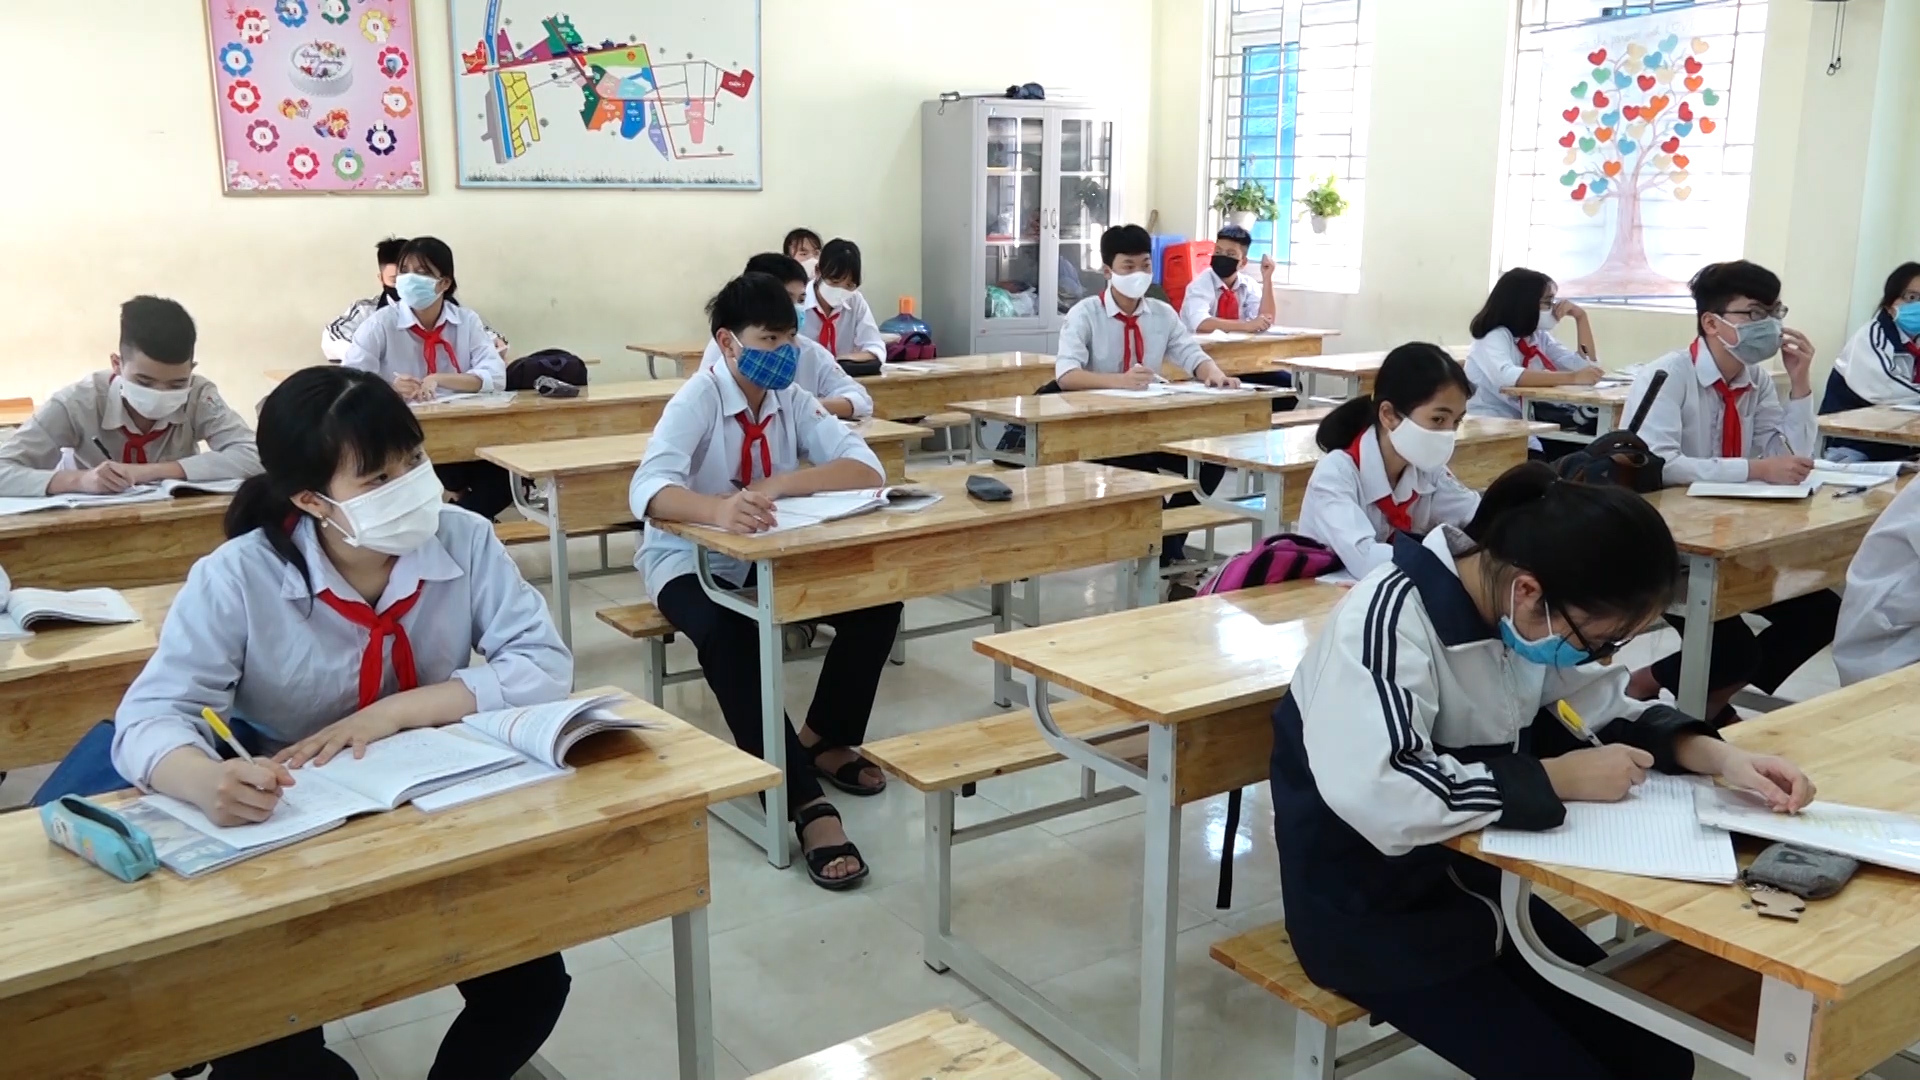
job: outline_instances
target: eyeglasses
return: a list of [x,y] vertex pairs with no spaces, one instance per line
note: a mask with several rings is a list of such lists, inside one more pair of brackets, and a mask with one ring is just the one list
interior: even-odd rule
[[1605,641],[1597,645],[1591,643],[1564,611],[1559,612],[1561,621],[1566,625],[1569,634],[1575,645],[1588,655],[1589,661],[1596,663],[1604,661],[1616,655],[1627,645],[1631,638]]
[[1751,306],[1743,309],[1731,310],[1719,313],[1723,315],[1739,315],[1750,321],[1756,321],[1767,318],[1784,319],[1790,309],[1783,303],[1775,303],[1769,307],[1756,303]]

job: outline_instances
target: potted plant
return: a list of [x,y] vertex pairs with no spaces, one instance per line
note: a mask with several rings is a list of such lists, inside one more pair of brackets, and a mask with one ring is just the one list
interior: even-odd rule
[[1327,219],[1338,216],[1344,212],[1348,204],[1335,187],[1335,177],[1330,173],[1325,179],[1311,188],[1297,201],[1304,206],[1314,233],[1325,233]]
[[1212,208],[1222,213],[1228,224],[1249,230],[1260,220],[1270,220],[1276,218],[1279,207],[1261,183],[1251,180],[1232,183],[1224,179],[1216,179],[1218,190]]

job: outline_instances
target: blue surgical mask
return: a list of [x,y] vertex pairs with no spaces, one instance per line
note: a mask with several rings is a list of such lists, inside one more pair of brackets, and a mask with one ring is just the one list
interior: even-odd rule
[[412,273],[402,273],[397,276],[395,287],[400,300],[413,310],[423,310],[431,306],[438,298],[438,279],[427,275]]
[[1920,302],[1907,302],[1896,306],[1894,313],[1894,320],[1898,329],[1910,337],[1920,337]]
[[810,310],[810,306],[804,302],[795,303],[795,309],[799,327],[804,327]]
[[[1502,641],[1520,659],[1546,667],[1574,667],[1587,662],[1590,658],[1589,653],[1573,644],[1565,634],[1554,634],[1542,639],[1528,639],[1521,636],[1510,616],[1502,616],[1498,625]],[[1552,629],[1552,609],[1544,606],[1550,633]],[[1510,587],[1509,610],[1514,606],[1514,590]]]
[[766,350],[743,347],[736,361],[741,375],[766,390],[777,391],[785,389],[794,383],[799,362],[799,350],[792,342],[771,350]]

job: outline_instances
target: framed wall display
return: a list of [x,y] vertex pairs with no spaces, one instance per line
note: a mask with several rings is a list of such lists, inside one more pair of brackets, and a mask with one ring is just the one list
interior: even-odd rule
[[464,187],[761,188],[760,2],[751,0],[450,0],[458,181]]
[[222,186],[225,194],[417,194],[425,192],[413,0],[203,0],[209,34]]

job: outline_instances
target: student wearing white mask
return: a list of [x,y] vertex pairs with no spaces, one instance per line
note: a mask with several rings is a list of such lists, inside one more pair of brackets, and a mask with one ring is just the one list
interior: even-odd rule
[[[1603,376],[1586,310],[1571,302],[1557,298],[1557,284],[1543,272],[1513,267],[1496,281],[1480,311],[1470,321],[1472,340],[1465,366],[1475,388],[1467,409],[1470,415],[1521,419],[1521,400],[1505,392],[1515,387],[1593,386]],[[1565,429],[1594,434],[1597,416],[1590,410],[1541,402],[1535,406],[1534,418],[1559,424]],[[1555,332],[1571,319],[1578,349],[1563,343]],[[1552,445],[1562,453],[1572,449],[1575,444],[1557,440]],[[1530,449],[1543,449],[1538,439],[1530,440]]]
[[798,262],[805,269],[810,280],[816,275],[822,251],[823,241],[818,233],[808,228],[799,227],[790,231],[783,240],[782,253]]
[[1441,525],[1466,526],[1480,505],[1480,495],[1460,483],[1447,468],[1473,386],[1460,365],[1439,346],[1415,341],[1389,351],[1380,368],[1373,395],[1349,399],[1321,421],[1315,439],[1325,455],[1315,467],[1303,497],[1298,531],[1332,548],[1348,572],[1358,579],[1391,562],[1396,533],[1423,537]]
[[121,305],[118,350],[110,356],[110,368],[57,391],[0,446],[0,497],[37,497],[64,493],[113,494],[134,485],[172,479],[200,481],[243,478],[260,470],[252,429],[225,403],[212,381],[195,372],[196,325],[176,301],[141,295]]
[[817,342],[838,359],[885,360],[887,349],[869,305],[859,291],[862,279],[862,256],[854,241],[835,238],[820,249],[813,283],[805,299],[801,334]]
[[[361,371],[329,366],[298,370],[267,397],[261,408],[263,473],[244,484],[225,519],[229,540],[196,564],[168,614],[155,654],[127,692],[112,721],[85,737],[35,798],[94,793],[131,784],[191,802],[221,826],[263,821],[273,813],[283,790],[300,788],[306,766],[353,753],[403,730],[451,724],[473,712],[556,701],[568,695],[574,669],[538,591],[526,583],[485,520],[442,503],[418,423],[405,403],[382,381]],[[442,1042],[430,1076],[506,1080],[531,1058],[558,1020],[570,981],[558,953],[460,982],[467,1005]],[[212,1074],[223,1077],[351,1076],[352,1069],[328,1050],[319,1025],[215,1060]],[[201,718],[203,708],[229,718],[253,758],[229,757]]]

